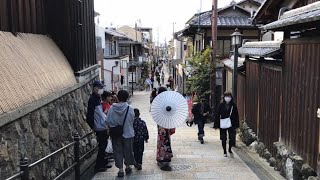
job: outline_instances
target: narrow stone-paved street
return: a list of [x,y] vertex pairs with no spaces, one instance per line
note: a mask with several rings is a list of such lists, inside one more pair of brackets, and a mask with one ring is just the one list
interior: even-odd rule
[[[124,179],[193,179],[210,179],[229,180],[233,179],[242,180],[250,180],[259,179],[243,161],[239,157],[236,153],[234,158],[228,157],[223,157],[223,153],[219,138],[219,131],[212,128],[210,123],[205,128],[206,135],[204,144],[200,144],[197,138],[197,126],[192,126],[191,128],[185,125],[176,129],[176,133],[170,137],[172,137],[172,145],[174,156],[171,163],[173,170],[169,172],[160,170],[156,163],[156,152],[157,130],[156,124],[152,119],[149,109],[149,92],[135,92],[135,93],[131,100],[132,102],[132,106],[141,110],[141,118],[146,121],[149,131],[150,136],[149,143],[145,145],[145,151],[142,171],[134,170],[132,174],[124,177]],[[118,179],[117,174],[118,169],[114,166],[105,172],[96,174],[94,180]]]

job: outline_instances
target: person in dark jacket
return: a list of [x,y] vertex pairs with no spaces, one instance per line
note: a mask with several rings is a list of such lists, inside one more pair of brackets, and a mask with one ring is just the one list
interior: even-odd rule
[[208,116],[210,113],[210,108],[208,104],[207,105],[206,100],[205,98],[201,98],[201,101],[195,105],[194,106],[192,109],[192,112],[194,116],[194,123],[198,125],[198,139],[202,145],[203,143],[204,145],[204,141],[203,137],[205,136],[204,127],[205,124]]
[[149,136],[148,131],[146,124],[140,117],[140,113],[139,109],[134,109],[135,117],[133,125],[135,133],[133,148],[134,152],[134,156],[137,164],[134,166],[138,169],[136,170],[141,170],[142,168],[142,162],[144,150],[144,142],[148,143]]
[[154,88],[154,80],[155,82],[154,77],[153,75],[150,79],[151,81],[151,88]]
[[96,160],[95,171],[100,172],[104,171],[112,166],[108,165],[107,166],[107,162],[105,159],[105,150],[107,146],[108,132],[107,134],[108,127],[106,123],[106,115],[103,111],[103,108],[101,102],[101,95],[102,95],[104,91],[103,89],[104,85],[99,81],[95,81],[93,84],[93,92],[90,98],[89,99],[88,103],[87,116],[86,114],[88,124],[95,132],[97,138],[98,144],[98,149],[99,147],[97,158]]
[[[222,141],[222,145],[224,153],[224,156],[227,157],[226,145],[227,139],[227,132],[229,136],[229,152],[231,157],[233,157],[232,147],[235,147],[236,141],[236,129],[239,128],[240,122],[239,124],[239,119],[238,110],[236,105],[233,100],[232,93],[230,92],[225,92],[224,95],[223,99],[218,108],[216,114],[215,118],[214,127],[215,129],[219,128],[220,130],[220,140]],[[230,117],[231,121],[231,127],[229,128],[224,129],[220,127],[220,119],[224,119]]]
[[153,88],[151,93],[150,96],[150,103],[151,105],[154,99],[157,95],[157,89],[155,88]]

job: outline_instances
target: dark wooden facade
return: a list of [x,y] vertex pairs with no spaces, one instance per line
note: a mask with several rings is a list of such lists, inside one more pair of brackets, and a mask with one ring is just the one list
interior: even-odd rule
[[298,5],[303,6],[319,1],[320,0],[300,0],[300,3],[302,3]]
[[44,4],[44,0],[0,0],[0,28],[2,31],[19,32],[31,33],[38,34],[42,34],[46,33],[45,18]]
[[[282,55],[277,57],[283,62],[277,66],[271,65],[275,63],[269,62],[267,66],[264,61],[255,63],[247,58],[246,67],[246,103],[245,101],[246,112],[245,116],[248,124],[272,153],[275,156],[275,150],[272,143],[279,141],[287,147],[289,151],[300,156],[320,175],[320,124],[317,115],[317,111],[320,107],[320,54],[319,21],[312,21],[311,23],[295,24],[288,27],[281,27],[276,30],[284,31],[285,39],[282,48]],[[296,8],[310,4],[320,0],[267,0],[258,13],[254,21],[262,23],[277,21],[280,8],[285,7],[290,3],[290,8]],[[291,36],[293,32],[301,32],[296,36]]]
[[239,73],[238,76],[237,93],[237,105],[240,119],[242,122],[245,118],[246,104],[245,92],[246,94],[246,83],[245,74],[241,73]]
[[265,24],[278,20],[279,12],[280,9],[284,7],[286,7],[289,9],[293,9],[301,7],[318,1],[320,0],[266,0],[264,4],[260,9],[255,16],[253,20],[255,24]]
[[[319,138],[320,123],[317,117],[317,110],[320,106],[320,96],[319,92],[320,86],[320,38],[303,38],[296,39],[286,40],[284,44],[284,58],[282,64],[274,65],[265,61],[251,61],[247,58],[246,67],[246,80],[244,85],[246,90],[245,99],[238,99],[239,108],[244,102],[245,110],[245,120],[274,156],[277,155],[272,143],[280,141],[291,151],[302,156],[305,161],[313,168],[319,172],[320,165],[319,152],[320,139]],[[244,82],[238,79],[238,90]],[[241,117],[241,108],[238,109]],[[239,92],[237,96],[242,96]]]
[[259,83],[259,95],[258,104],[259,108],[258,117],[259,121],[258,132],[258,137],[266,146],[275,158],[276,154],[276,150],[273,145],[273,143],[278,141],[279,139],[280,128],[281,106],[282,71],[281,67],[267,64],[263,64],[260,66]]
[[317,110],[320,106],[320,58],[320,39],[311,39],[308,38],[304,39],[289,40],[285,41],[285,53],[283,77],[284,88],[283,89],[283,111],[281,129],[281,141],[288,147],[301,156],[315,169],[317,169],[319,158],[319,120],[317,117]]
[[258,113],[259,109],[258,105],[259,91],[259,67],[258,63],[249,61],[246,64],[246,104],[245,119],[248,125],[252,128],[254,132],[258,133],[258,128],[257,128],[259,123],[258,120]]
[[237,102],[239,113],[240,118],[244,117],[244,120],[252,129],[258,136],[261,141],[264,142],[267,147],[271,152],[274,156],[276,152],[273,146],[273,143],[278,141],[280,133],[280,128],[282,88],[282,71],[281,66],[275,65],[271,65],[264,62],[254,61],[247,59],[246,64],[246,69],[245,76],[240,75],[238,78],[238,98]]
[[84,0],[80,1],[70,0],[0,0],[0,31],[8,31],[14,33],[18,32],[48,35],[53,39],[63,52],[73,68],[75,72],[77,72],[96,64],[95,34],[94,15],[94,5],[92,0]]

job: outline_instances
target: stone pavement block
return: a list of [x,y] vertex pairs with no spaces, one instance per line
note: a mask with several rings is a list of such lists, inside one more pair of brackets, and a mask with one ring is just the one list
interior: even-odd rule
[[178,172],[172,173],[163,174],[163,178],[166,179],[183,179],[187,180],[190,179],[194,179],[196,178],[194,174],[190,172],[183,171],[181,172],[182,171]]
[[220,179],[220,180],[224,178],[222,177],[216,172],[199,172],[195,174],[196,178],[201,179]]

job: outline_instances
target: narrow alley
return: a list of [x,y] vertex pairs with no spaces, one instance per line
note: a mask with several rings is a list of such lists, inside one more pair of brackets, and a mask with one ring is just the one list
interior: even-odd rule
[[[128,180],[163,179],[254,180],[320,180],[320,0],[138,0],[0,0],[0,180],[102,180],[123,179]],[[185,121],[192,116],[198,125],[188,126]],[[144,123],[139,118],[145,121],[149,131],[149,139]],[[124,156],[127,166],[122,167]],[[133,110],[128,104],[141,111]],[[144,153],[141,171],[141,157]]]

